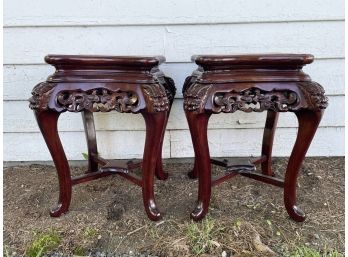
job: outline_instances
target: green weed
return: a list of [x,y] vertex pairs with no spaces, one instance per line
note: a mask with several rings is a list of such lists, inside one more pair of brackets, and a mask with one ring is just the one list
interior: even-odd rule
[[49,251],[50,251],[58,247],[60,243],[60,238],[58,234],[54,232],[50,232],[46,233],[41,233],[37,234],[35,239],[27,249],[26,252],[26,256],[29,257],[40,257]]
[[329,250],[325,247],[323,251],[318,251],[320,250],[315,249],[305,246],[300,246],[302,247],[297,247],[297,248],[293,253],[288,256],[291,257],[343,257],[344,255],[335,250]]
[[11,255],[9,252],[8,248],[5,244],[4,247],[4,251],[3,256],[6,257],[10,257]]
[[89,237],[89,238],[93,237],[97,235],[98,230],[94,228],[91,228],[87,227],[86,229],[85,227],[84,233],[83,233],[85,237]]
[[73,251],[73,254],[77,256],[86,256],[87,254],[87,253],[86,249],[81,246],[77,245],[77,247],[76,245]]
[[216,236],[218,232],[223,230],[225,228],[220,228],[216,225],[214,220],[208,217],[200,223],[191,222],[187,227],[187,231],[186,231],[189,242],[192,252],[196,255],[209,252],[215,248],[219,244],[212,239]]

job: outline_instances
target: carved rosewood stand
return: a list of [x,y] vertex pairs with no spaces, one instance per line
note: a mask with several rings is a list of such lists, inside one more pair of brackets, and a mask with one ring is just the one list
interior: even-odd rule
[[[144,206],[148,217],[152,220],[158,220],[161,216],[156,206],[154,196],[154,174],[159,179],[166,179],[167,175],[162,168],[161,156],[164,133],[175,91],[173,80],[165,75],[158,69],[158,65],[165,61],[165,57],[122,57],[100,56],[72,56],[50,55],[45,58],[46,62],[54,66],[57,70],[47,80],[34,87],[30,101],[30,107],[34,112],[41,131],[51,154],[57,170],[60,190],[58,207],[50,212],[52,217],[57,217],[68,211],[71,200],[72,186],[116,173],[129,180],[142,188]],[[125,113],[141,113],[145,120],[146,126],[146,138],[143,161],[139,163],[105,160],[98,155],[96,136],[93,116],[93,112],[108,112],[113,110]],[[72,112],[81,112],[84,125],[88,149],[88,169],[84,175],[72,179],[67,159],[58,134],[57,123],[59,115],[65,111]],[[137,167],[142,167],[142,179],[127,173]]]
[[[201,220],[208,211],[211,194],[211,187],[217,185],[238,174],[280,187],[284,188],[284,201],[286,209],[291,218],[297,221],[305,221],[305,214],[296,206],[296,182],[301,165],[322,117],[324,110],[328,106],[328,101],[324,94],[324,89],[318,83],[311,81],[310,77],[301,70],[303,66],[313,62],[314,57],[310,55],[280,54],[262,55],[208,56],[193,56],[193,60],[200,66],[193,74],[186,79],[183,90],[184,96],[184,107],[190,130],[196,158],[194,168],[189,174],[190,178],[199,178],[199,186],[197,206],[191,214],[192,219]],[[216,160],[210,158],[207,136],[208,121],[211,114],[226,113],[232,113],[238,110],[245,112],[261,112],[267,110],[267,114],[262,145],[261,157],[247,162],[237,164]],[[299,122],[298,135],[290,157],[284,179],[276,178],[272,171],[272,147],[279,113],[288,111],[294,112]],[[211,163],[226,167],[226,175],[212,181],[211,174]],[[256,164],[261,164],[261,173],[256,173]]]

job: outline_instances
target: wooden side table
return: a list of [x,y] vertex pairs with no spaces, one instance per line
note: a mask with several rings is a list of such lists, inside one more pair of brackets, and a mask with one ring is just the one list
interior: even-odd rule
[[[304,65],[312,63],[315,58],[311,55],[281,54],[263,54],[265,55],[193,56],[192,60],[200,67],[193,74],[186,79],[183,89],[184,99],[184,107],[193,143],[195,154],[195,165],[193,171],[189,173],[190,178],[199,178],[199,186],[197,206],[191,214],[192,219],[199,220],[205,216],[208,210],[211,193],[211,187],[217,185],[238,174],[280,187],[284,188],[284,201],[286,209],[291,218],[297,221],[305,221],[305,214],[296,206],[296,182],[302,162],[314,136],[328,102],[323,87],[311,80],[309,76],[301,70]],[[267,111],[267,115],[263,138],[261,156],[260,158],[240,163],[232,163],[216,160],[210,158],[207,136],[207,129],[209,117],[213,114],[224,113],[233,113],[237,111],[250,112],[258,112]],[[272,148],[279,112],[288,112],[294,112],[297,117],[299,124],[297,138],[290,157],[284,179],[274,177],[272,170]],[[211,179],[211,163],[226,167],[227,174],[215,180]],[[262,173],[257,173],[255,168],[256,164],[261,164]]]
[[[161,156],[163,140],[168,117],[175,93],[175,87],[172,79],[165,76],[157,67],[166,60],[163,56],[149,57],[101,56],[84,56],[50,55],[45,57],[45,61],[55,67],[56,71],[43,82],[34,87],[30,101],[30,108],[34,110],[37,121],[52,157],[57,170],[60,190],[58,206],[50,212],[52,217],[57,217],[68,211],[71,200],[72,186],[116,173],[129,180],[142,188],[143,200],[147,215],[152,220],[158,220],[161,216],[154,199],[154,174],[160,179],[166,179],[167,175],[162,168]],[[124,162],[104,159],[98,155],[96,136],[93,116],[93,112],[108,112],[113,110],[124,113],[141,113],[145,120],[146,126],[146,140],[142,163]],[[84,125],[88,148],[88,169],[84,175],[72,179],[67,159],[58,134],[57,123],[60,114],[66,112],[81,112]],[[142,178],[127,173],[137,167],[142,167]]]

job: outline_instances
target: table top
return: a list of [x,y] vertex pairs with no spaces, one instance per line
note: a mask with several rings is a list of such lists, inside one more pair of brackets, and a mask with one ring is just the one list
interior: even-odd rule
[[108,83],[155,83],[155,76],[164,76],[157,66],[165,61],[165,57],[161,56],[112,56],[90,55],[47,55],[45,58],[46,63],[53,65],[55,67],[56,71],[47,78],[47,82],[62,83],[70,82],[71,83],[95,83],[99,82]]
[[111,70],[113,67],[122,68],[120,67],[131,68],[151,68],[159,65],[165,61],[165,56],[113,56],[91,55],[47,55],[45,58],[46,63],[50,64],[57,67],[68,66],[77,66],[82,68],[87,67],[104,67],[102,68],[109,67]]
[[205,69],[203,70],[212,70],[225,68],[232,69],[274,69],[278,70],[301,69],[304,65],[312,63],[314,59],[314,56],[309,54],[246,54],[244,55],[196,55],[192,56],[192,60]]

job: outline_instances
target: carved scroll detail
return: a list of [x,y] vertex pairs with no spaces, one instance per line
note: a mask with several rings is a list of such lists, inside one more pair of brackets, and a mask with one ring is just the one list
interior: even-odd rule
[[213,100],[213,112],[216,113],[223,112],[228,113],[232,113],[238,110],[245,112],[261,112],[265,110],[271,110],[281,112],[289,111],[297,109],[299,105],[299,99],[298,94],[289,90],[276,91],[276,90],[268,92],[257,88],[251,88],[239,92],[233,90],[229,92],[218,92],[214,95]]
[[146,98],[147,106],[149,112],[158,112],[165,111],[169,110],[169,103],[168,99],[167,94],[164,87],[159,84],[152,84],[150,85],[146,85],[142,86],[145,98]]
[[307,107],[307,109],[315,110],[326,109],[328,105],[328,99],[325,95],[325,91],[323,87],[319,84],[315,82],[310,82],[308,83],[301,83],[300,82],[299,87],[306,101]]
[[64,91],[60,92],[57,96],[57,104],[65,110],[72,112],[79,112],[83,110],[88,110],[94,112],[108,112],[112,110],[115,110],[119,112],[132,112],[138,104],[138,96],[134,92],[130,92],[118,91],[115,92],[102,88],[85,91]]
[[39,109],[44,110],[48,108],[48,104],[51,94],[54,90],[55,84],[48,83],[46,82],[42,82],[35,86],[31,92],[32,96],[29,100],[30,103],[29,106],[32,110]]
[[[188,111],[199,111],[199,112],[203,111],[205,105],[209,90],[212,86],[213,85],[211,85],[192,84],[194,85],[188,86],[187,86],[185,91],[184,92],[184,109]],[[188,81],[188,77],[185,82],[189,83]]]

